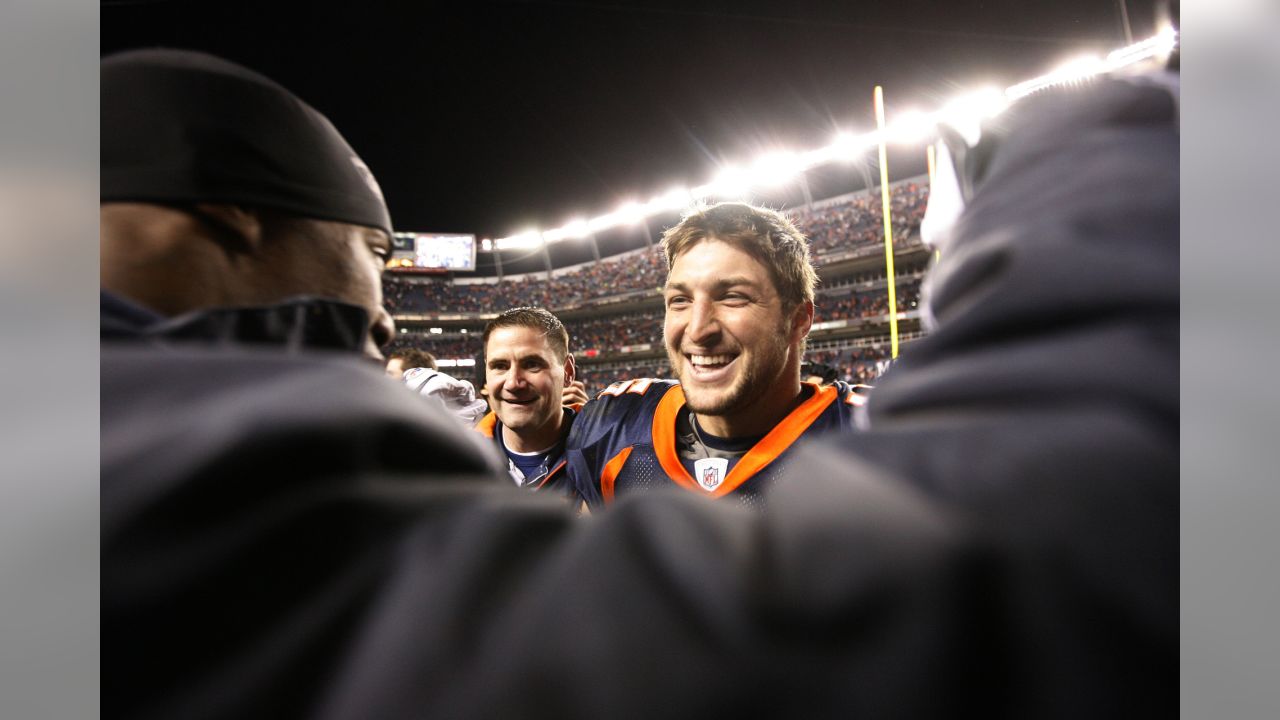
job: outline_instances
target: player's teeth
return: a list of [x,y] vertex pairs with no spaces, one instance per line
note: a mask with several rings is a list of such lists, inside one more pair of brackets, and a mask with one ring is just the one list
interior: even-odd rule
[[729,362],[730,358],[726,355],[706,356],[708,355],[690,355],[691,362],[695,365],[707,365],[724,364]]

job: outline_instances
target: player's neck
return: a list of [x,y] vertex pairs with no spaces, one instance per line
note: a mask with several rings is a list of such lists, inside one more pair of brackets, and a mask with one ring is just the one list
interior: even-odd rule
[[727,415],[710,415],[696,414],[697,422],[703,431],[720,438],[734,438],[762,436],[769,432],[799,405],[803,402],[804,397],[798,376],[786,382],[780,382],[775,388],[763,394],[748,406]]
[[506,448],[517,453],[530,453],[543,451],[553,446],[558,442],[563,418],[563,410],[541,427],[517,434],[513,429],[502,426],[503,442]]

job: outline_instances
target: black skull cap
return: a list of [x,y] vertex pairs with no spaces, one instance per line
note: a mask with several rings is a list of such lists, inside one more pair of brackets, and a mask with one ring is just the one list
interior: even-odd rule
[[133,50],[104,58],[101,64],[101,202],[217,202],[275,209],[305,217],[373,227],[392,233],[392,223],[382,192],[371,172],[328,119],[279,84],[247,68],[202,52],[168,49]]

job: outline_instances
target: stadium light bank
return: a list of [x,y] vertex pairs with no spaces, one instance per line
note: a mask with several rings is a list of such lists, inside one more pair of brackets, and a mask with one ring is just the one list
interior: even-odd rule
[[[482,248],[487,251],[537,248],[543,244],[584,237],[608,229],[636,224],[649,216],[681,209],[709,198],[741,198],[749,189],[776,186],[790,181],[808,169],[832,162],[851,161],[880,144],[881,130],[859,134],[841,133],[829,145],[805,152],[777,152],[768,154],[744,166],[729,166],[722,169],[711,182],[690,189],[674,188],[644,203],[628,202],[614,212],[589,219],[576,219],[561,227],[543,231],[529,230],[504,238],[482,241]],[[895,116],[884,128],[884,140],[889,143],[913,145],[932,141],[939,123],[950,125],[966,136],[975,135],[982,120],[999,114],[1013,101],[1051,87],[1084,82],[1099,75],[1116,71],[1149,59],[1168,57],[1178,42],[1176,31],[1170,27],[1145,40],[1113,51],[1104,57],[1088,55],[1075,58],[1042,75],[1004,89],[986,88],[960,96],[933,112],[907,111]]]

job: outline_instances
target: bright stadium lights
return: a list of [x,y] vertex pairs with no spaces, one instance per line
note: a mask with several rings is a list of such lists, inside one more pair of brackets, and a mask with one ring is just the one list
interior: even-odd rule
[[608,214],[596,217],[588,221],[587,225],[590,233],[599,232],[623,224],[618,218],[616,213],[610,213]]
[[542,235],[546,242],[556,242],[567,239],[575,239],[585,237],[593,232],[586,221],[581,219],[576,219],[559,228],[545,231]]
[[829,147],[822,147],[802,153],[797,156],[797,161],[801,172],[810,168],[827,163],[833,159]]
[[994,87],[987,87],[977,91],[961,96],[947,103],[939,113],[939,121],[956,122],[979,121],[998,115],[1008,106],[1008,100],[1003,92]]
[[876,133],[866,133],[859,135],[844,132],[837,134],[832,144],[826,148],[832,160],[851,161],[857,159],[867,150],[875,146],[878,140]]
[[1109,69],[1117,69],[1151,57],[1163,59],[1167,58],[1177,45],[1177,31],[1171,26],[1164,26],[1157,35],[1130,46],[1112,51],[1106,58],[1105,62]]
[[591,234],[590,228],[585,220],[581,219],[577,219],[567,224],[561,229],[565,237],[572,238],[583,238]]
[[613,214],[619,224],[629,225],[637,223],[644,219],[647,215],[644,206],[634,202],[628,202],[623,205]]
[[429,328],[429,333],[434,334],[442,334],[444,329],[437,327]]
[[500,250],[508,250],[531,249],[536,248],[542,245],[544,241],[542,234],[535,230],[530,230],[505,238],[495,241],[496,248]]
[[[532,231],[511,237],[482,243],[482,250],[536,248],[544,242],[585,235],[620,226],[633,224],[651,215],[683,209],[690,204],[715,199],[742,199],[755,187],[765,187],[782,184],[808,169],[830,162],[853,162],[878,146],[881,136],[879,130],[861,133],[840,133],[829,145],[805,152],[779,152],[765,155],[746,167],[726,165],[710,183],[686,189],[676,189],[655,197],[643,204],[629,203],[616,211],[585,221],[585,228],[578,221],[542,234]],[[1082,56],[1060,66],[1046,74],[1003,89],[986,88],[954,98],[935,112],[909,112],[896,115],[883,131],[886,141],[901,143],[921,143],[932,139],[938,124],[949,124],[967,137],[976,136],[982,121],[999,114],[1014,100],[1057,85],[1081,83],[1101,74],[1120,70],[1150,59],[1164,59],[1177,47],[1178,37],[1174,28],[1164,28],[1159,34],[1101,57],[1094,55]]]
[[888,127],[886,141],[897,144],[917,145],[931,141],[936,134],[937,117],[933,114],[928,114],[914,110],[898,114]]
[[740,199],[749,192],[750,180],[747,173],[733,166],[729,166],[722,169],[716,176],[707,189],[706,195],[732,199]]
[[805,169],[799,155],[789,152],[774,152],[761,157],[752,164],[746,179],[751,186],[776,186],[787,182],[791,180]]
[[688,189],[681,187],[671,190],[650,200],[645,207],[649,214],[654,214],[666,211],[676,211],[683,210],[693,203],[693,197]]
[[1103,61],[1095,56],[1085,56],[1068,61],[1045,75],[1012,86],[1006,90],[1006,94],[1011,100],[1020,98],[1043,89],[1067,83],[1077,83],[1091,78],[1105,69]]
[[1006,94],[993,86],[957,98],[946,104],[937,115],[937,122],[952,127],[962,134],[969,143],[976,143],[980,135],[980,127],[982,122],[1001,113],[1008,105]]

